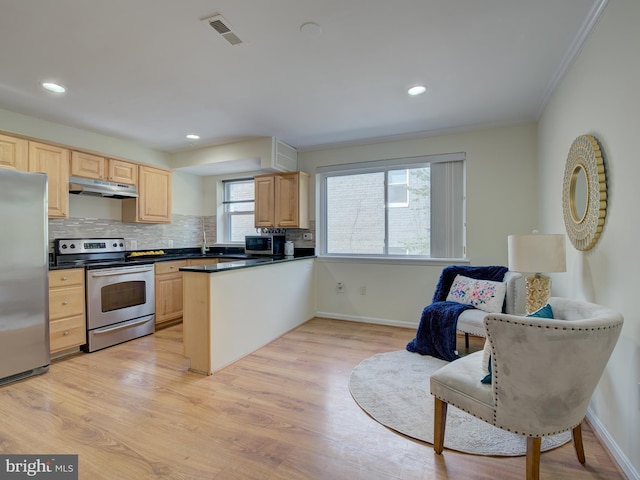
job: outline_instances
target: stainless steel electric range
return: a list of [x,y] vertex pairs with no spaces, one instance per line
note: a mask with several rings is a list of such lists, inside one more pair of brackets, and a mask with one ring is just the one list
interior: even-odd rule
[[128,263],[125,258],[126,250],[124,238],[75,238],[73,239],[55,239],[54,244],[54,261],[57,266],[84,267],[86,271],[87,342],[83,349],[91,352],[146,335],[153,333],[155,329],[155,317],[154,264],[142,262]]

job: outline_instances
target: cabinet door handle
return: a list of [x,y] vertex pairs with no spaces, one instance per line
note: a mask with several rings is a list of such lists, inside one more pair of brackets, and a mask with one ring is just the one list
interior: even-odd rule
[[63,334],[64,336],[68,336],[69,335],[69,331],[64,331]]
[[61,280],[62,281],[67,281],[68,279],[68,277],[64,276],[66,277],[62,277]]
[[62,302],[62,305],[68,305],[68,300],[67,302],[66,300]]

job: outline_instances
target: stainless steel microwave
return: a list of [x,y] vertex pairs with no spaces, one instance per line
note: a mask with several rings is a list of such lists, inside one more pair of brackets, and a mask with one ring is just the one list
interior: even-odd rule
[[269,234],[271,235],[267,235],[245,236],[245,254],[268,255],[284,255],[285,235]]

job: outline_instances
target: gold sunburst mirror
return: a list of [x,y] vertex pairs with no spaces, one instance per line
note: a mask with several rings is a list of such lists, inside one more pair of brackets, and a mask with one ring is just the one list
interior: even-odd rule
[[563,216],[568,237],[576,249],[584,251],[591,249],[597,242],[604,225],[607,207],[607,187],[605,167],[601,149],[595,137],[588,135],[583,135],[576,138],[570,148],[565,168],[563,186]]

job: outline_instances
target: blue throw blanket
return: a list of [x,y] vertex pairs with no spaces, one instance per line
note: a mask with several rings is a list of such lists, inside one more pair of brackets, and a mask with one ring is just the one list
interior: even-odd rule
[[459,357],[456,353],[456,329],[458,317],[463,311],[474,307],[470,305],[461,304],[456,302],[447,302],[446,298],[455,278],[459,274],[470,278],[494,281],[503,281],[508,268],[501,266],[449,266],[444,269],[442,273],[433,296],[432,303],[424,308],[415,338],[407,344],[406,349],[409,351],[431,356],[451,362]]

